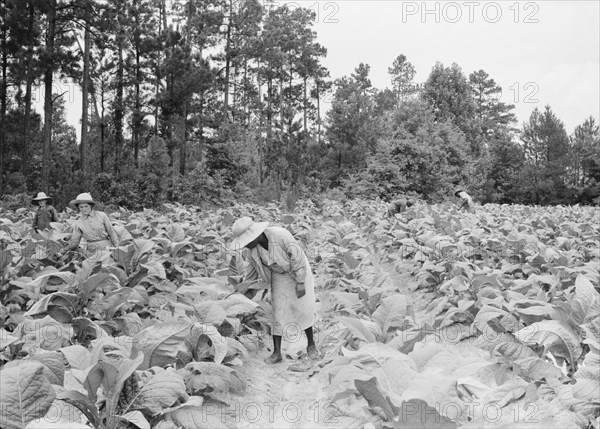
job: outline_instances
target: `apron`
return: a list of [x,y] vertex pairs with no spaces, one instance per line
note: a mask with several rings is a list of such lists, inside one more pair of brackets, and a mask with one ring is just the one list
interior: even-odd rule
[[316,318],[316,304],[314,288],[314,279],[308,259],[304,256],[306,269],[305,286],[305,295],[301,298],[297,298],[295,290],[296,281],[291,272],[286,272],[280,267],[273,263],[266,250],[259,245],[260,267],[257,267],[259,272],[266,282],[271,285],[271,293],[273,314],[272,319],[272,335],[282,336],[289,341],[295,341],[301,336],[303,331],[314,325]]

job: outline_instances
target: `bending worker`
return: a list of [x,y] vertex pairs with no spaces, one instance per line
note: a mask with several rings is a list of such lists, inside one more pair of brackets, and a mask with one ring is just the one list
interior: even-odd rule
[[308,341],[307,350],[308,357],[312,359],[319,357],[313,337],[313,327],[316,316],[316,305],[314,287],[314,280],[310,265],[304,251],[288,230],[280,227],[269,227],[267,222],[254,222],[250,217],[242,217],[233,224],[231,250],[238,251],[245,247],[249,249],[249,262],[244,280],[262,280],[271,286],[273,321],[272,333],[274,348],[272,355],[265,359],[265,363],[274,364],[282,361],[281,346],[282,337],[291,329],[296,333],[298,328],[305,332]]
[[414,200],[404,198],[400,198],[395,200],[389,205],[387,213],[389,217],[391,217],[398,213],[402,213],[406,211],[407,207],[414,205]]

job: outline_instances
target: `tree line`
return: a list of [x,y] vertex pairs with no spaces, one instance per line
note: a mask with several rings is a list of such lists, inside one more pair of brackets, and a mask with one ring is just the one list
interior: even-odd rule
[[[466,76],[457,64],[448,67],[436,62],[423,85],[414,84],[415,69],[404,55],[398,55],[389,68],[391,88],[375,89],[369,80],[370,66],[360,63],[350,75],[332,81],[322,62],[327,49],[319,44],[313,26],[316,14],[308,9],[249,0],[0,0],[1,87],[0,92],[0,196],[46,191],[61,206],[79,192],[92,191],[95,198],[132,208],[156,205],[166,201],[199,204],[247,199],[264,200],[323,195],[390,198],[399,193],[413,193],[429,199],[441,198],[458,185],[465,186],[482,202],[516,202],[542,204],[594,203],[600,195],[600,132],[594,118],[587,118],[570,136],[549,106],[542,112],[534,109],[528,122],[518,128],[512,106],[499,101],[501,89],[483,69]],[[66,120],[73,89],[55,91],[66,80],[77,85],[82,98],[79,136]],[[43,88],[43,116],[34,110],[36,88]]]

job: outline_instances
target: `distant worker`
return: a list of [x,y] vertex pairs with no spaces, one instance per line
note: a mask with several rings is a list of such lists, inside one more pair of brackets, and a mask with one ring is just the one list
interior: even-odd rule
[[411,199],[404,198],[400,198],[395,200],[389,205],[387,213],[389,217],[393,217],[396,213],[402,213],[406,211],[407,207],[410,207],[414,205],[414,201]]
[[455,196],[459,198],[462,202],[461,205],[458,210],[461,211],[465,211],[471,213],[475,213],[475,205],[471,196],[465,191],[461,189],[459,189],[455,192]]
[[78,247],[82,237],[86,240],[85,254],[88,258],[94,256],[98,258],[107,253],[110,246],[117,247],[119,243],[118,235],[113,227],[107,214],[98,210],[102,205],[93,199],[90,193],[82,193],[69,203],[70,207],[80,212],[80,217],[75,223],[73,227],[73,233],[68,245],[63,248],[59,253],[61,255]]
[[38,206],[34,216],[32,227],[36,233],[40,230],[51,229],[50,223],[59,221],[58,214],[55,208],[48,203],[52,200],[52,197],[48,196],[43,192],[39,192],[36,198],[32,198],[32,204]]

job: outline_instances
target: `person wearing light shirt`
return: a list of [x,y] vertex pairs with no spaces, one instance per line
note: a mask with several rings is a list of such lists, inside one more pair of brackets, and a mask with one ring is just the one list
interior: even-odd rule
[[314,287],[314,279],[309,262],[304,251],[287,229],[275,226],[269,227],[267,222],[254,222],[250,217],[241,217],[232,226],[232,241],[229,249],[238,252],[248,248],[249,263],[243,280],[261,280],[270,285],[273,311],[272,318],[273,354],[264,360],[269,364],[275,364],[282,361],[281,345],[282,337],[295,337],[303,330],[307,337],[307,356],[311,359],[317,359],[319,355],[313,336],[313,327],[316,317],[316,303]]
[[92,198],[91,193],[83,193],[78,195],[76,199],[71,201],[68,205],[80,212],[80,217],[75,223],[73,227],[73,232],[68,244],[58,253],[61,255],[78,247],[82,238],[86,239],[85,253],[88,258],[96,256],[98,257],[107,252],[110,246],[117,247],[119,242],[117,234],[110,221],[109,217],[105,213],[96,210],[100,204]]
[[455,196],[459,198],[462,202],[461,206],[459,207],[459,211],[465,211],[470,213],[474,213],[475,211],[475,205],[472,198],[468,193],[461,189],[459,189],[455,192]]

